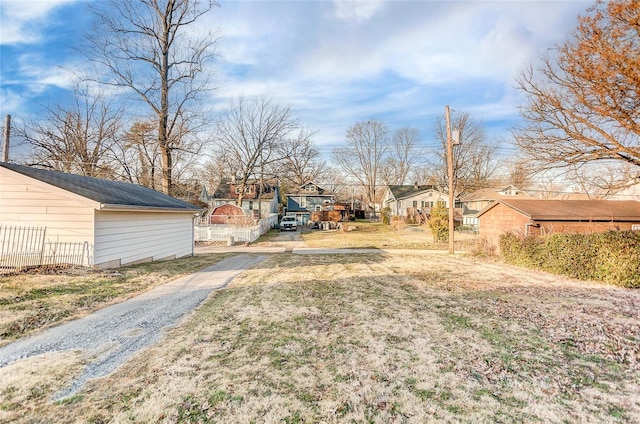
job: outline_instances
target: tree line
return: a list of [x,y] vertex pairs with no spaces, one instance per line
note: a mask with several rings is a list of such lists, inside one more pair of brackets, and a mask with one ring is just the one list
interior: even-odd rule
[[[196,34],[190,27],[219,5],[211,0],[145,0],[130,2],[112,1],[92,4],[96,24],[80,49],[88,60],[86,69],[78,70],[71,103],[45,107],[43,116],[15,130],[31,147],[30,164],[79,174],[127,181],[179,196],[197,192],[197,182],[213,186],[232,176],[241,188],[255,181],[280,181],[286,190],[314,180],[334,190],[344,185],[357,186],[364,201],[372,206],[385,185],[412,183],[431,184],[444,189],[448,187],[446,161],[446,130],[443,116],[433,122],[432,136],[440,146],[427,150],[417,128],[390,129],[384,121],[374,119],[356,122],[346,130],[344,142],[325,159],[314,142],[315,130],[301,123],[292,108],[265,97],[234,99],[213,122],[206,121],[201,101],[211,89],[211,70],[215,68],[218,33]],[[579,18],[579,25],[565,42],[555,48],[553,56],[543,56],[539,69],[526,68],[517,79],[517,87],[527,100],[520,106],[521,124],[513,129],[511,140],[488,140],[483,122],[464,112],[453,115],[452,126],[460,131],[462,142],[454,146],[454,186],[458,195],[494,184],[499,173],[505,181],[526,189],[536,175],[559,168],[584,187],[617,187],[634,182],[640,175],[640,78],[640,8],[637,0],[598,2]],[[506,170],[498,144],[509,142],[518,149],[518,156],[508,158]],[[116,92],[128,97],[116,105],[108,94]],[[593,173],[593,165],[606,164]]]

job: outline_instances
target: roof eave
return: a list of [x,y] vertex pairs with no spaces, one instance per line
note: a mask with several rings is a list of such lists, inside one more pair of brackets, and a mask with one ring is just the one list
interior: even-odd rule
[[160,207],[144,206],[132,205],[110,204],[100,204],[99,210],[114,211],[133,211],[156,212],[165,212],[182,213],[186,213],[195,214],[207,209],[208,208],[198,208],[194,206],[194,208],[172,208]]

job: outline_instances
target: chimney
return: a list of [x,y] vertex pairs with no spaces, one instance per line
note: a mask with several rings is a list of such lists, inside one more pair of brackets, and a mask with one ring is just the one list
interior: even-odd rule
[[414,189],[418,189],[419,185],[418,187],[418,182],[416,182],[418,181],[414,182]]

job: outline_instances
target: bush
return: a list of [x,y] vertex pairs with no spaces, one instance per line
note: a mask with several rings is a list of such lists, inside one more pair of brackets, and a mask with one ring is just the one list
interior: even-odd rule
[[596,280],[630,288],[640,288],[640,233],[629,231],[609,231],[604,233],[582,234],[555,234],[545,237],[524,237],[512,233],[504,234],[500,239],[501,256],[505,262],[543,270],[580,279]]
[[398,216],[395,216],[391,217],[391,226],[394,231],[401,233],[404,229],[406,227],[406,223],[404,217]]
[[443,202],[438,202],[431,210],[429,221],[429,226],[435,241],[444,242],[448,242],[448,210]]
[[390,224],[391,214],[392,211],[390,207],[387,206],[381,210],[381,215],[383,224],[389,225]]

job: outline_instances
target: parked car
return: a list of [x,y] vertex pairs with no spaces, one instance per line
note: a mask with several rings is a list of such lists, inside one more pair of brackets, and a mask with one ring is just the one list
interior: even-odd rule
[[280,231],[290,230],[297,231],[297,222],[295,216],[284,216],[281,221],[280,224]]

